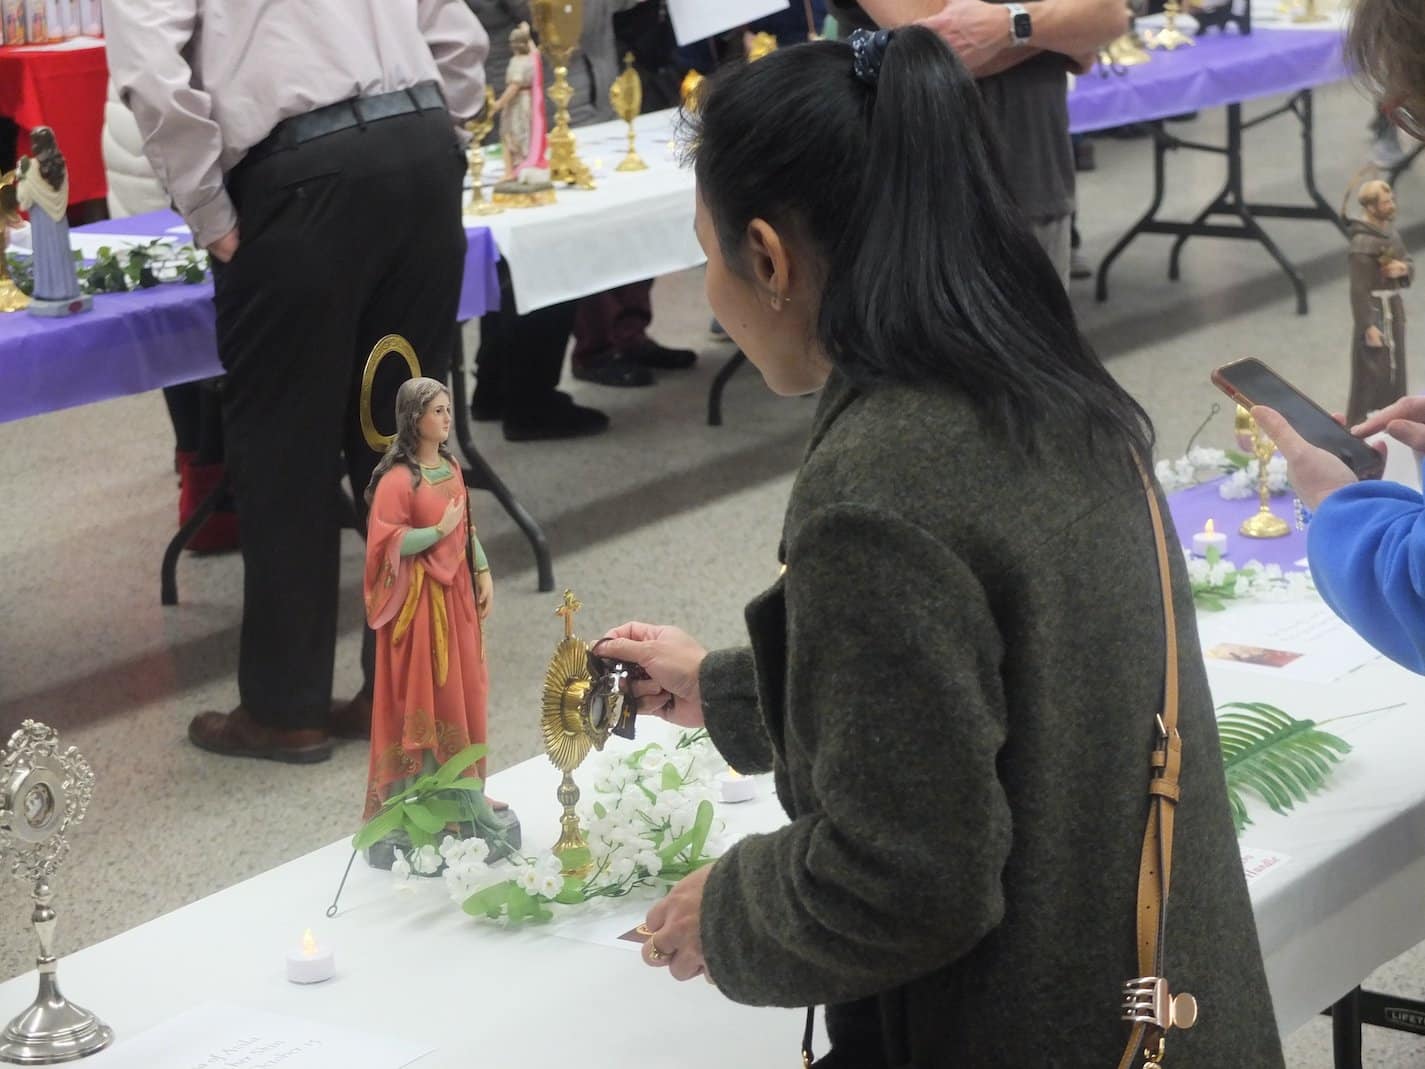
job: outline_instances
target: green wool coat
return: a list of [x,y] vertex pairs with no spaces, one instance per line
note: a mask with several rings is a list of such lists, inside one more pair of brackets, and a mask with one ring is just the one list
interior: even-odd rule
[[[1155,547],[1142,486],[1124,449],[1091,445],[1081,427],[1055,430],[1028,460],[980,423],[970,402],[946,389],[895,387],[861,391],[832,376],[787,510],[781,552],[786,574],[746,608],[751,648],[709,653],[700,676],[707,727],[722,754],[740,771],[773,770],[789,825],[739,842],[712,868],[702,904],[701,935],[711,977],[731,1000],[754,1005],[827,1005],[827,1026],[845,1064],[858,1067],[1115,1067],[1128,1034],[1118,1015],[1122,984],[1137,975],[1134,916],[1149,767],[1163,685],[1164,640]],[[1225,788],[1219,742],[1183,562],[1170,526],[1180,669],[1184,758],[1167,932],[1167,974],[1175,990],[1195,993],[1202,1011],[1196,1029],[1170,1035],[1170,1064],[1188,1069],[1278,1069],[1283,1062]]]

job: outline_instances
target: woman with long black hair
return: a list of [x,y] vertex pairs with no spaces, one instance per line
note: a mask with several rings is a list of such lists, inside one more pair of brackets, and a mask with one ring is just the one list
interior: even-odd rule
[[[679,629],[631,622],[611,632],[599,652],[641,665],[651,677],[633,688],[641,711],[708,728],[721,753],[741,772],[773,768],[788,825],[741,841],[716,863],[679,883],[649,914],[645,960],[684,980],[705,973],[730,999],[755,1005],[826,1006],[830,1067],[1105,1066],[1136,1064],[1164,1031],[1121,1021],[1125,983],[1142,977],[1142,942],[1163,947],[1158,975],[1197,997],[1201,1018],[1190,1032],[1185,999],[1167,1041],[1171,1063],[1184,1066],[1277,1069],[1282,1058],[1226,794],[1215,723],[1178,542],[1167,526],[1164,583],[1144,467],[1153,441],[1145,413],[1111,378],[1078,332],[1067,295],[1006,189],[973,80],[934,33],[915,28],[785,50],[713,80],[692,127],[708,293],[714,312],[777,394],[823,392],[810,443],[791,495],[779,554],[786,572],[747,608],[751,648],[709,653]],[[1140,873],[1149,892],[1167,886],[1163,842],[1171,842],[1171,898],[1163,926],[1138,924]],[[1166,1007],[1134,999],[1133,1015],[1168,1023]],[[1166,811],[1155,838],[1145,850],[1145,823]]]

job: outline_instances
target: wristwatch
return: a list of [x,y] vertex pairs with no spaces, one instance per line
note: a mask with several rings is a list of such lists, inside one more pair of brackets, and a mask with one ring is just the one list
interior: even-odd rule
[[1005,5],[1010,17],[1010,37],[1011,45],[1017,47],[1029,44],[1032,32],[1032,24],[1031,17],[1028,11],[1021,3],[1009,3]]

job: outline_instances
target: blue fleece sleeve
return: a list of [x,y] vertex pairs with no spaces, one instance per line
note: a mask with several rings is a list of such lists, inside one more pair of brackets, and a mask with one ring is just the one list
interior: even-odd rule
[[1308,560],[1317,589],[1332,609],[1370,644],[1386,656],[1417,673],[1425,674],[1425,501],[1420,493],[1393,482],[1366,481],[1339,490],[1327,497],[1313,515],[1308,530]]

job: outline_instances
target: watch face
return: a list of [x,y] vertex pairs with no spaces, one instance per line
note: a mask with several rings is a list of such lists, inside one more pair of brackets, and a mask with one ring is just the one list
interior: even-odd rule
[[1021,40],[1027,40],[1031,35],[1031,16],[1026,12],[1019,12],[1014,14],[1013,19],[1013,33],[1015,38]]

